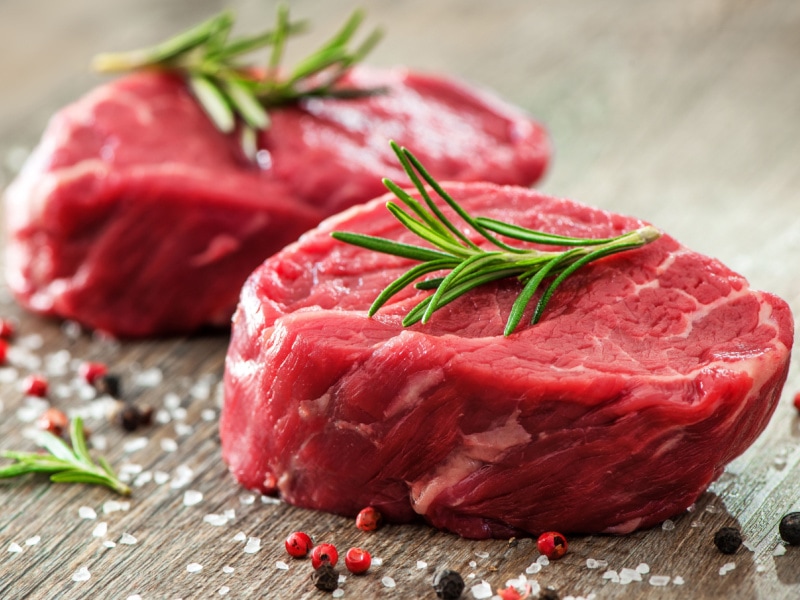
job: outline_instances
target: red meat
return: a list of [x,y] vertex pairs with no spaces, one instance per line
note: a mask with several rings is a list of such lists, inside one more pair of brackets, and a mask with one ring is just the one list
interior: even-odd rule
[[[365,506],[377,507],[391,522],[406,522],[422,517],[433,525],[471,538],[500,537],[545,531],[625,533],[660,522],[686,509],[763,430],[776,405],[788,370],[794,323],[787,304],[775,296],[749,289],[747,281],[715,260],[690,251],[666,234],[644,248],[608,257],[579,270],[557,290],[538,325],[522,327],[506,339],[501,333],[520,284],[512,279],[476,289],[436,312],[429,323],[404,329],[399,321],[427,292],[407,289],[370,319],[366,312],[376,294],[413,263],[338,242],[328,235],[333,230],[355,231],[416,242],[383,208],[385,198],[336,216],[265,262],[247,281],[236,313],[225,371],[225,402],[221,422],[222,453],[234,476],[246,487],[281,496],[292,504],[352,516]],[[640,221],[518,188],[478,184],[453,184],[444,186],[469,212],[552,232],[587,237],[614,236],[643,225]]]
[[402,177],[387,141],[391,138],[413,146],[436,176],[466,181],[486,179],[500,183],[532,184],[541,176],[549,156],[544,130],[518,110],[450,80],[405,72],[357,69],[343,83],[363,88],[385,87],[388,93],[355,100],[311,99],[297,106],[272,111],[272,127],[261,136],[257,164],[243,156],[237,136],[218,133],[181,81],[169,75],[140,72],[105,85],[55,115],[37,149],[7,193],[8,238],[7,281],[21,303],[34,311],[79,321],[87,326],[127,337],[188,332],[205,325],[228,325],[244,278],[264,259],[334,212],[382,194],[381,177]]

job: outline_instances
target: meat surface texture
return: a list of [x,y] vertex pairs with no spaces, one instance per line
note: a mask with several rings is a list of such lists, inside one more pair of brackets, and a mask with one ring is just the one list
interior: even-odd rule
[[[331,230],[355,231],[417,243],[384,209],[385,198],[335,216],[265,262],[246,282],[235,318],[225,372],[225,400],[221,423],[222,454],[235,478],[246,487],[281,496],[291,504],[352,516],[366,506],[375,506],[393,523],[424,519],[432,525],[470,538],[505,537],[546,531],[626,533],[655,524],[684,511],[764,429],[776,405],[787,374],[794,323],[787,304],[775,296],[750,289],[746,280],[715,260],[689,250],[667,235],[640,249],[608,257],[582,268],[557,290],[538,325],[521,327],[506,339],[501,333],[520,284],[513,279],[476,289],[436,312],[428,324],[402,328],[401,319],[427,292],[408,288],[370,319],[366,311],[377,294],[413,263],[332,240]],[[458,183],[444,186],[469,212],[545,231],[587,237],[611,237],[644,225],[640,221],[516,187]]]
[[343,84],[363,88],[385,88],[386,93],[353,100],[316,99],[272,111],[272,126],[260,136],[256,162],[243,156],[238,136],[218,132],[181,81],[170,74],[136,73],[104,85],[54,116],[36,150],[6,194],[8,234],[7,281],[20,302],[31,310],[78,321],[89,327],[128,337],[189,332],[205,325],[228,325],[245,278],[265,259],[328,216],[383,193],[382,176],[403,180],[387,140],[411,145],[437,177],[468,181],[483,180],[528,185],[540,178],[550,153],[544,130],[523,113],[490,96],[448,79],[395,70],[353,69]]

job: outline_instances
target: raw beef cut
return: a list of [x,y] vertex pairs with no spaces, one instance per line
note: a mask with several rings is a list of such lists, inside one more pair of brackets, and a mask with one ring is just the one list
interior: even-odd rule
[[334,212],[382,194],[381,177],[402,177],[387,141],[391,138],[413,145],[435,176],[465,181],[486,179],[500,183],[531,184],[541,176],[549,155],[545,131],[520,111],[452,80],[397,70],[378,71],[361,68],[352,70],[341,85],[362,88],[386,88],[386,93],[356,100],[312,99],[295,106],[272,110],[272,127],[260,136],[257,163],[243,156],[237,136],[219,133],[180,80],[174,76],[149,72],[127,76],[101,87],[53,117],[41,143],[7,193],[8,248],[7,279],[18,300],[33,311],[79,321],[85,325],[119,335],[134,336],[188,332],[205,325],[228,325],[245,277],[264,259]]
[[[506,339],[501,333],[521,284],[511,279],[474,290],[436,312],[429,323],[403,329],[400,319],[428,292],[407,288],[370,319],[366,311],[378,293],[413,263],[332,240],[331,230],[360,232],[418,243],[384,208],[385,198],[334,216],[264,263],[246,282],[234,320],[225,373],[225,400],[221,423],[222,453],[234,476],[246,487],[281,496],[292,504],[348,515],[373,505],[395,523],[423,518],[434,526],[471,538],[504,537],[545,531],[625,533],[661,522],[687,508],[764,429],[777,403],[788,369],[794,324],[787,304],[777,297],[750,289],[746,280],[713,259],[691,251],[667,235],[640,249],[604,258],[577,271],[557,290],[538,325],[521,327]],[[541,230],[582,237],[611,237],[642,226],[643,222],[519,188],[479,184],[448,184],[444,186],[469,212]]]

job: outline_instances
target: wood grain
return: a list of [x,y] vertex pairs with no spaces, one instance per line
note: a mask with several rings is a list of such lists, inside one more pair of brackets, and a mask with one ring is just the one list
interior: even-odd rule
[[[800,79],[795,75],[800,46],[800,3],[788,0],[589,1],[376,0],[366,3],[372,22],[385,24],[389,34],[370,59],[376,65],[403,63],[430,71],[446,71],[496,91],[540,118],[550,128],[556,156],[543,190],[650,220],[690,246],[718,258],[800,310],[800,208]],[[384,561],[363,577],[350,576],[342,586],[346,598],[434,598],[429,582],[435,568],[447,566],[498,588],[523,573],[537,557],[532,540],[467,541],[423,526],[387,527],[371,535],[357,531],[348,519],[263,502],[235,485],[221,462],[216,434],[217,391],[227,340],[225,334],[119,344],[84,333],[74,337],[59,324],[24,314],[1,288],[1,314],[19,320],[13,362],[18,376],[67,361],[67,373],[53,376],[52,404],[75,410],[93,405],[68,388],[78,360],[104,360],[123,376],[125,399],[171,409],[170,421],[127,436],[101,419],[89,419],[95,441],[105,438],[111,463],[140,465],[142,472],[169,479],[136,486],[128,510],[104,514],[101,506],[113,496],[104,489],[50,485],[35,477],[0,483],[0,597],[5,598],[246,598],[323,598],[310,584],[308,561],[289,561],[282,549],[284,535],[298,528],[342,548],[360,544]],[[687,513],[674,518],[674,529],[657,528],[623,537],[589,536],[572,538],[568,556],[528,577],[568,595],[604,598],[795,598],[800,596],[800,548],[773,557],[779,517],[800,505],[800,425],[790,399],[800,386],[795,358],[783,399],[766,432]],[[272,3],[256,1],[59,0],[4,0],[0,5],[0,157],[3,161],[0,186],[9,181],[25,152],[35,144],[50,114],[101,81],[85,69],[93,53],[150,44],[228,4],[254,29],[272,17]],[[0,448],[30,448],[24,434],[25,403],[10,370],[0,370]],[[317,31],[331,32],[355,3],[293,1],[295,14],[313,18]],[[748,545],[731,558],[718,553],[710,540],[721,525],[741,526]],[[643,581],[622,585],[602,579],[605,568],[587,569],[586,559],[607,560],[609,570],[650,565]],[[135,385],[137,373],[157,368],[164,378],[155,386]],[[651,586],[649,575],[682,576],[684,585]],[[228,525],[217,527],[204,522],[204,515],[236,512]],[[235,535],[261,538],[261,550],[249,555]],[[204,499],[194,507],[182,504],[185,490],[201,491]],[[119,542],[124,532],[136,537],[136,544],[106,548],[102,541]],[[81,505],[97,510],[96,520],[79,519]],[[124,446],[143,435],[145,447],[127,453]],[[184,466],[193,471],[183,487],[174,487]],[[91,535],[100,521],[109,525],[105,538]],[[72,581],[81,566],[90,570],[88,581]],[[312,45],[307,39],[293,49],[297,56]],[[730,561],[737,566],[722,576],[719,569]],[[392,577],[397,587],[384,587],[382,577]],[[190,562],[202,565],[201,572],[187,572]]]

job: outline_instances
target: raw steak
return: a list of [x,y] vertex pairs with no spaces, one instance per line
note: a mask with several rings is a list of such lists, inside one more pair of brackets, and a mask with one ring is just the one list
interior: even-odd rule
[[332,213],[382,194],[381,177],[402,177],[388,144],[389,138],[411,144],[436,176],[468,181],[486,179],[500,183],[532,184],[542,175],[549,154],[545,131],[520,111],[452,80],[396,70],[382,71],[358,69],[343,83],[363,88],[387,87],[388,93],[358,100],[313,100],[272,112],[272,127],[259,139],[258,165],[243,156],[237,137],[219,134],[179,79],[156,73],[135,74],[103,86],[54,116],[39,146],[7,194],[9,237],[6,278],[20,302],[34,311],[76,320],[90,327],[129,337],[192,331],[204,325],[228,325],[245,277],[263,260]]
[[[379,291],[413,263],[337,242],[329,237],[330,230],[357,231],[417,243],[383,208],[385,198],[334,217],[264,263],[247,281],[236,313],[225,371],[225,402],[221,422],[222,453],[234,476],[246,487],[281,496],[291,504],[350,515],[371,504],[396,523],[422,517],[434,526],[471,538],[502,537],[544,531],[625,533],[663,521],[688,507],[722,471],[723,467],[751,444],[768,423],[786,378],[793,335],[792,314],[780,298],[750,289],[746,281],[715,260],[690,251],[666,235],[644,248],[607,258],[581,269],[555,293],[540,323],[502,338],[503,326],[520,285],[512,280],[475,290],[434,314],[429,324],[403,329],[400,318],[426,293],[411,289],[369,319],[365,312]],[[642,222],[520,188],[477,184],[451,184],[446,187],[470,212],[542,230],[586,237],[610,237],[641,226]]]

